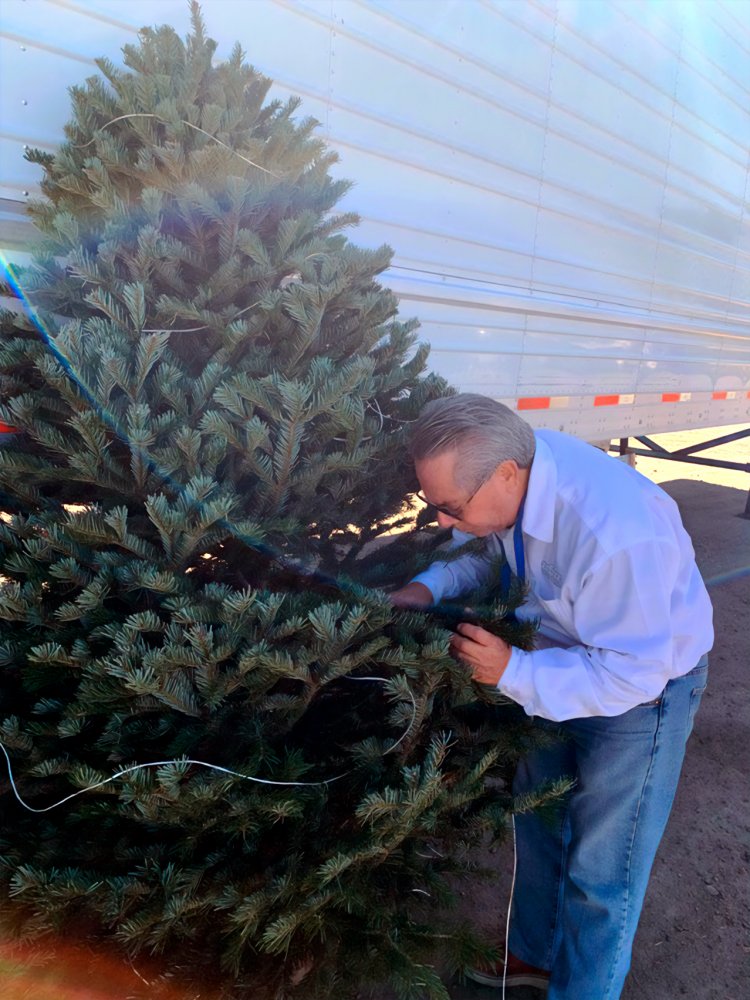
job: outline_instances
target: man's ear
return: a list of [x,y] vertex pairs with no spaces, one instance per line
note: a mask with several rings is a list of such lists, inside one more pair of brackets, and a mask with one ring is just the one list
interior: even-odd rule
[[519,466],[515,460],[510,459],[503,462],[498,466],[497,472],[501,481],[505,487],[514,487],[518,480]]

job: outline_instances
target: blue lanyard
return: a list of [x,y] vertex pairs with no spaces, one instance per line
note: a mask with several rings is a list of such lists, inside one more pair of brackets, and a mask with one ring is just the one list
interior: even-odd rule
[[[525,559],[523,543],[522,526],[522,522],[525,500],[525,496],[518,511],[513,534],[516,574],[521,581],[525,581]],[[508,593],[511,583],[511,570],[506,557],[506,561],[502,567],[501,572],[501,583],[504,593]]]

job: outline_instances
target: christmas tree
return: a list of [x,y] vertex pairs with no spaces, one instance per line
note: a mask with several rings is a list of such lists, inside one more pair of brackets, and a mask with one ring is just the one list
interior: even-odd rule
[[[455,969],[488,953],[470,929],[431,913],[451,901],[450,875],[462,869],[450,846],[504,830],[513,803],[503,783],[529,736],[516,711],[470,681],[468,671],[448,655],[449,626],[466,616],[461,607],[409,613],[392,608],[383,589],[431,559],[442,537],[414,529],[363,560],[362,549],[393,527],[413,520],[407,496],[415,486],[403,436],[424,402],[451,389],[425,370],[427,348],[416,343],[416,323],[398,321],[395,297],[377,281],[392,251],[358,249],[342,233],[357,217],[334,209],[348,185],[329,174],[336,157],[315,134],[316,121],[297,117],[298,102],[268,100],[270,81],[247,65],[239,45],[222,64],[193,4],[192,32],[184,44],[170,27],[145,30],[124,52],[124,69],[98,59],[101,74],[72,90],[73,115],[58,153],[28,155],[43,168],[43,199],[29,208],[42,237],[32,267],[10,271],[25,312],[4,312],[0,329],[0,420],[15,430],[0,442],[0,733],[24,807],[4,778],[0,847],[8,920],[28,937],[66,927],[114,939],[126,953],[163,955],[164,966],[257,997],[346,997],[362,983],[389,981],[401,997],[448,996],[432,963],[435,946]],[[532,629],[509,616],[519,592],[476,609],[477,616],[516,644],[529,646]]]

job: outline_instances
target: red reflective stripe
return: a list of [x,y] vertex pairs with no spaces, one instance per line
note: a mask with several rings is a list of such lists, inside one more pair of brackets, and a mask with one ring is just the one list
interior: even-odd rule
[[15,428],[0,421],[0,433],[15,433]]
[[662,396],[662,402],[676,402],[680,401],[680,393],[664,393]]
[[596,396],[594,400],[594,406],[601,406],[616,405],[619,403],[620,395],[602,395],[600,396]]
[[518,399],[517,407],[519,410],[540,409],[546,409],[550,407],[550,397],[525,397]]
[[712,399],[717,400],[727,400],[727,391],[722,392],[713,392]]

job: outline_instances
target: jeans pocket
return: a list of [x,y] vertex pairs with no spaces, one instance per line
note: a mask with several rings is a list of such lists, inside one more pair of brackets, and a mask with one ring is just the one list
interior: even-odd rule
[[693,688],[690,695],[690,700],[687,723],[686,738],[691,734],[693,727],[695,716],[698,710],[706,685],[705,678],[702,684]]
[[647,707],[657,707],[661,704],[663,697],[663,693],[656,698],[652,700],[647,702],[641,703],[638,707],[642,708]]

